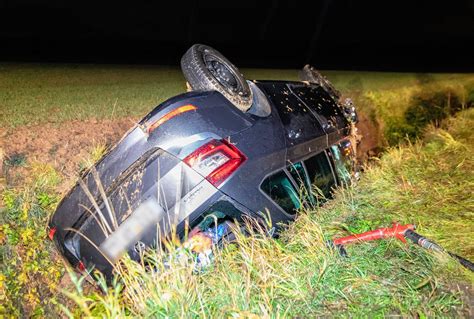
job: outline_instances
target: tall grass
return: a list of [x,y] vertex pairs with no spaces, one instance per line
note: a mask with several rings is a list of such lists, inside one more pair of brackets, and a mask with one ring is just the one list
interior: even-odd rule
[[229,245],[222,251],[217,251],[214,264],[197,274],[192,258],[185,258],[173,249],[168,253],[148,251],[146,265],[124,259],[116,284],[104,294],[97,292],[87,294],[80,290],[70,296],[76,301],[80,313],[92,316],[118,317],[127,315],[145,317],[230,317],[241,318],[264,317],[307,317],[312,316],[365,317],[396,316],[430,317],[437,316],[469,316],[468,296],[460,287],[474,282],[474,277],[446,255],[427,252],[417,246],[391,240],[359,244],[348,247],[349,258],[343,258],[326,246],[327,239],[353,232],[360,232],[396,221],[404,223],[418,223],[420,232],[429,236],[454,252],[472,258],[474,254],[471,241],[474,227],[472,192],[473,188],[473,139],[470,129],[474,123],[474,110],[467,110],[437,128],[432,127],[427,130],[425,140],[389,150],[376,165],[367,168],[359,184],[351,188],[338,190],[334,200],[320,208],[302,211],[295,223],[288,226],[279,239],[268,238],[263,231],[257,231],[248,237],[239,236],[238,243]]
[[429,80],[425,81],[420,81],[415,85],[394,87],[387,89],[371,89],[355,95],[361,111],[372,118],[374,124],[380,126],[383,136],[383,142],[385,146],[389,145],[394,146],[404,141],[407,137],[413,140],[421,136],[425,127],[431,123],[436,124],[460,110],[468,108],[474,105],[474,78],[467,77],[460,81],[449,81],[437,79],[431,75],[426,75]]

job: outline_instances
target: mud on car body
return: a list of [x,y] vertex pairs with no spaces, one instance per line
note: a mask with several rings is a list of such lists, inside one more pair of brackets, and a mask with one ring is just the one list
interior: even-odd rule
[[49,224],[50,235],[61,253],[72,266],[80,269],[95,268],[110,278],[113,273],[113,266],[125,252],[138,261],[144,247],[159,245],[161,240],[172,232],[181,235],[194,228],[209,214],[218,213],[222,220],[242,220],[243,215],[260,220],[269,213],[273,225],[290,222],[302,205],[317,205],[330,196],[331,188],[350,181],[350,173],[348,155],[351,149],[348,140],[351,118],[338,102],[337,92],[316,81],[320,75],[307,70],[310,82],[266,81],[246,81],[234,66],[218,52],[204,45],[194,45],[182,58],[182,69],[192,91],[169,99],[154,109],[126,134],[118,144],[84,175],[60,203]]

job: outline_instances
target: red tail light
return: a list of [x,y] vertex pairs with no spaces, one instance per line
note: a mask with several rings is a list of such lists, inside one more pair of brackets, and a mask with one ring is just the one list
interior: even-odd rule
[[77,268],[80,272],[84,272],[86,269],[85,264],[81,261],[79,261],[76,267],[77,267]]
[[212,141],[198,148],[184,159],[184,162],[203,176],[211,183],[215,186],[219,185],[229,177],[247,158],[233,145],[224,140],[212,140]]
[[49,239],[52,240],[53,240],[55,233],[57,229],[56,227],[51,227],[53,228],[50,228],[48,235]]

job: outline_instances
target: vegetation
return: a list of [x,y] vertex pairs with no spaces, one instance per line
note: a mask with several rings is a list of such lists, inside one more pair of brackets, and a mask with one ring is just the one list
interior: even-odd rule
[[53,258],[54,254],[52,248],[46,240],[46,226],[48,218],[58,200],[53,190],[61,178],[50,165],[34,164],[31,168],[31,178],[24,187],[16,189],[9,189],[3,192],[2,199],[5,206],[0,215],[0,316],[8,314],[15,318],[27,314],[34,316],[43,316],[47,313],[54,313],[58,311],[57,307],[58,283],[64,271],[61,263],[58,258]]
[[[474,227],[473,178],[473,110],[463,110],[452,119],[453,112],[470,107],[474,100],[474,76],[470,74],[426,74],[324,71],[344,95],[353,97],[358,107],[382,131],[383,146],[394,145],[366,168],[359,183],[351,188],[337,191],[335,198],[322,208],[302,211],[297,221],[288,227],[279,239],[271,239],[258,232],[250,238],[240,238],[239,243],[217,253],[216,262],[209,268],[196,275],[191,259],[175,258],[164,268],[162,255],[150,252],[149,261],[155,264],[156,271],[146,272],[142,265],[124,261],[121,280],[105,294],[90,289],[72,274],[77,291],[64,290],[60,280],[65,269],[47,238],[45,226],[59,199],[57,183],[64,178],[51,165],[36,163],[23,154],[6,157],[3,170],[13,166],[26,167],[29,177],[22,187],[5,189],[0,196],[0,315],[53,317],[60,311],[77,317],[85,315],[110,317],[137,316],[253,317],[258,316],[286,317],[331,316],[372,317],[393,315],[414,316],[469,316],[468,300],[472,297],[473,276],[445,255],[429,253],[416,246],[393,240],[348,246],[349,258],[342,258],[326,246],[327,239],[389,225],[394,221],[417,224],[420,232],[460,255],[474,259],[473,232]],[[178,69],[169,67],[70,65],[0,64],[0,128],[11,129],[24,124],[62,123],[73,119],[139,117],[167,98],[184,91],[184,81]],[[265,70],[243,69],[247,78],[297,79],[296,70]],[[92,149],[89,157],[78,164],[78,172],[90,167],[106,150],[101,143]]]
[[172,258],[154,251],[149,253],[148,259],[156,270],[126,260],[119,270],[121,282],[106,291],[105,296],[99,293],[84,294],[80,289],[72,297],[77,303],[81,312],[87,315],[123,316],[204,317],[304,317],[313,316],[376,317],[394,315],[423,317],[446,316],[468,316],[467,301],[470,297],[460,287],[474,283],[474,276],[446,255],[427,252],[420,247],[393,240],[358,244],[348,248],[350,258],[343,258],[327,247],[325,240],[352,232],[358,233],[397,221],[404,223],[418,223],[420,232],[436,240],[447,248],[470,258],[474,257],[474,246],[471,241],[474,227],[472,192],[474,162],[472,158],[474,142],[470,129],[474,124],[474,110],[469,110],[448,121],[440,128],[430,127],[423,142],[390,149],[377,164],[368,168],[359,183],[353,188],[339,190],[334,201],[323,207],[301,212],[297,220],[275,241],[258,232],[249,238],[239,238],[238,245],[232,245],[218,255],[214,264],[200,274],[196,274],[192,259]]
[[412,141],[421,135],[425,127],[431,123],[438,124],[444,119],[463,109],[471,107],[474,103],[474,77],[467,75],[461,76],[456,79],[451,76],[432,75],[426,74],[413,85],[403,85],[399,87],[391,87],[365,91],[361,94],[356,94],[356,100],[366,113],[370,115],[374,123],[380,127],[382,131],[384,145],[396,145],[401,142],[407,137]]
[[[152,107],[175,95],[185,92],[184,78],[177,67],[93,65],[0,64],[0,127],[13,127],[26,124],[57,123],[78,119],[100,118],[140,117],[147,113]],[[383,127],[388,126],[390,131],[404,123],[403,116],[407,108],[411,105],[412,97],[416,95],[452,91],[463,106],[474,99],[474,74],[433,74],[324,71],[323,73],[345,94],[354,98],[360,108],[368,114]],[[250,79],[275,79],[298,80],[297,70],[251,69],[241,69],[245,76]],[[403,131],[397,140],[405,138]]]
[[75,119],[82,120],[93,117],[98,118],[115,118],[119,117],[143,115],[153,107],[171,96],[181,93],[185,90],[183,77],[176,68],[166,67],[156,67],[132,66],[128,67],[85,65],[87,66],[69,65],[45,65],[27,64],[23,65],[13,64],[2,64],[0,68],[0,126],[15,126],[29,124],[38,124],[47,122],[58,123]]

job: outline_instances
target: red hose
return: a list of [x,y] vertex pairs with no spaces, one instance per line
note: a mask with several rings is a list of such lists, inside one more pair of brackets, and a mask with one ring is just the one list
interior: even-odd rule
[[362,241],[370,241],[385,238],[399,238],[402,242],[406,242],[404,235],[407,230],[414,230],[416,226],[411,224],[403,225],[396,223],[391,227],[382,228],[375,230],[366,232],[361,234],[357,234],[345,237],[334,239],[334,245],[343,245],[355,242]]

